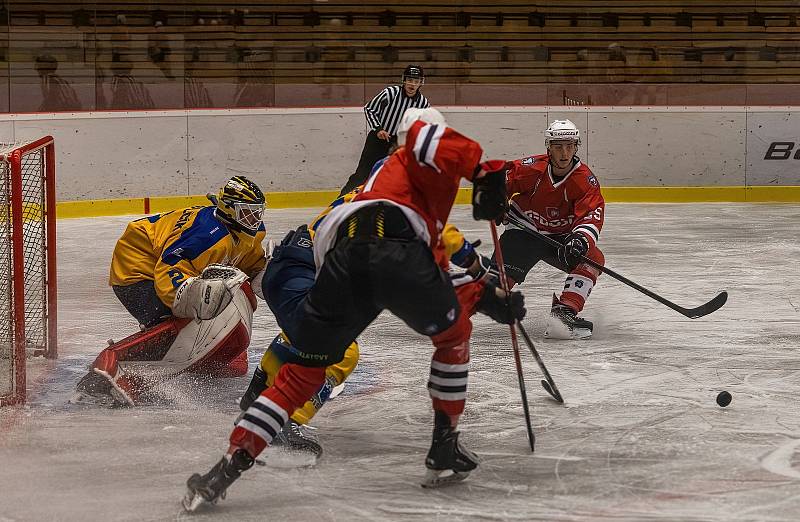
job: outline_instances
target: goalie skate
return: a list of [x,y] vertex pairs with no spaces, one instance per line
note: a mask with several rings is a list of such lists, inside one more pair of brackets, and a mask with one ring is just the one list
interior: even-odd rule
[[70,403],[77,404],[98,406],[115,408],[127,406],[128,403],[122,395],[118,393],[111,381],[105,375],[90,370],[78,383],[75,391],[69,400]]
[[547,325],[544,336],[549,339],[566,340],[582,340],[591,338],[593,330],[593,323],[577,316],[576,312],[570,307],[560,303],[554,294],[550,316],[547,321]]

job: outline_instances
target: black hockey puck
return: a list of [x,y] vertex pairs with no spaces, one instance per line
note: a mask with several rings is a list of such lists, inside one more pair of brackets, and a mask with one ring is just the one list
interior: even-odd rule
[[716,400],[717,404],[721,407],[727,407],[731,403],[732,397],[730,393],[726,391],[722,391],[717,395]]

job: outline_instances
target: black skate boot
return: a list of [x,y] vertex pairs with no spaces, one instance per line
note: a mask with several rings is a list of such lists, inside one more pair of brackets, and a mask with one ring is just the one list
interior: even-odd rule
[[287,450],[308,453],[317,458],[321,457],[323,451],[317,435],[311,427],[298,423],[290,418],[282,429],[272,441],[273,446],[282,446]]
[[421,486],[427,488],[434,488],[463,480],[478,466],[478,459],[476,455],[462,446],[458,440],[459,433],[452,428],[446,415],[437,411],[432,444],[426,458],[426,465],[428,471]]
[[267,375],[258,365],[254,371],[254,372],[248,387],[240,400],[239,406],[242,411],[246,411],[267,387]]
[[570,307],[561,303],[554,293],[550,316],[545,333],[546,338],[563,340],[588,339],[592,336],[593,327],[593,323],[578,316],[576,312]]
[[206,475],[193,474],[187,481],[188,490],[182,502],[184,509],[189,512],[193,512],[200,506],[206,503],[216,504],[220,498],[225,498],[227,488],[240,476],[242,472],[252,467],[254,460],[244,449],[239,449],[231,456],[225,455]]

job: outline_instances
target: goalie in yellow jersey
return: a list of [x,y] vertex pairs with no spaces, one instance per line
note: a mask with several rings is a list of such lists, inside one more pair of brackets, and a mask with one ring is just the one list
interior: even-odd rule
[[[109,284],[122,304],[141,326],[141,331],[104,349],[77,385],[76,401],[116,405],[134,405],[149,382],[171,377],[186,371],[224,376],[243,375],[247,370],[247,353],[256,301],[247,279],[262,276],[267,261],[262,242],[266,235],[262,219],[265,203],[264,195],[257,185],[243,176],[233,176],[216,195],[209,195],[212,205],[191,207],[146,217],[130,222],[115,247],[111,263]],[[255,284],[256,292],[260,294],[260,284]]]
[[[338,198],[312,222],[288,233],[280,245],[276,247],[262,280],[262,292],[280,326],[292,321],[293,312],[313,286],[316,275],[312,244],[315,232],[330,211],[337,206],[348,203],[359,193],[357,189]],[[273,444],[281,445],[290,450],[307,452],[317,457],[322,454],[322,447],[317,436],[307,424],[332,395],[337,387],[342,385],[355,368],[359,359],[359,345],[354,341],[346,350],[342,362],[326,367],[325,380],[322,386],[304,406],[294,411],[279,433],[274,435]],[[288,337],[282,331],[274,339],[264,354],[259,365],[255,370],[248,388],[240,401],[242,419],[246,419],[246,412],[263,391],[272,385],[282,365],[288,362],[295,362],[304,353],[294,349]],[[489,260],[478,255],[470,242],[465,239],[455,226],[447,223],[442,232],[442,240],[451,262],[450,275],[455,286],[482,278],[488,269]]]

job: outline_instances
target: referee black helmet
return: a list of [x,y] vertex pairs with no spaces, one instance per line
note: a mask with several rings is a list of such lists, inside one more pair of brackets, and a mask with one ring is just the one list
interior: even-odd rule
[[424,83],[424,79],[425,77],[423,69],[421,66],[411,64],[406,67],[402,75],[402,82],[404,82],[408,79],[417,79]]

